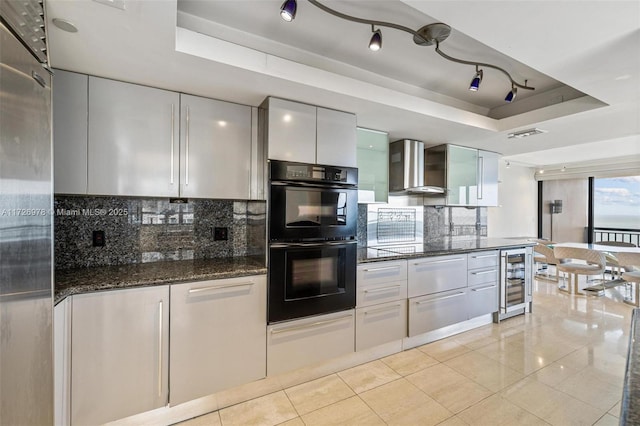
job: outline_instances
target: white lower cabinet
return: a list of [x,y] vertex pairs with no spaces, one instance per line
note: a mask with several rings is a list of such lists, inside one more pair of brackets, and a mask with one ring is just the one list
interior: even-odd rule
[[408,296],[413,297],[450,290],[467,286],[467,254],[459,254],[455,255],[438,256],[415,259],[410,259],[408,263]]
[[404,338],[407,334],[407,299],[404,299],[356,309],[356,351],[359,351]]
[[263,378],[266,374],[266,276],[245,277],[171,285],[170,355],[170,402],[172,406],[235,386]]
[[498,311],[498,282],[492,282],[468,287],[468,313],[469,319]]
[[290,371],[354,352],[355,328],[355,310],[348,310],[325,315],[317,316],[267,326],[267,375],[273,375]]
[[71,344],[71,425],[88,425],[101,424],[165,406],[168,400],[169,302],[169,287],[165,286],[150,287],[85,294],[73,296],[71,324],[72,335]]
[[409,299],[409,328],[408,333],[410,337],[438,329],[450,325],[467,320],[467,287],[457,289],[413,298]]

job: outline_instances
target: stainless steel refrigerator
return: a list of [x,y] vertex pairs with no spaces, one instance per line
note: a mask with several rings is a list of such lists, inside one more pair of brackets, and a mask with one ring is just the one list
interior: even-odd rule
[[[0,425],[53,425],[52,276],[52,162],[50,76],[27,46],[29,40],[22,43],[8,28],[7,6],[17,6],[10,0],[0,0],[0,23]],[[42,9],[42,3],[26,1],[23,5]],[[36,12],[34,19],[43,21],[43,16]],[[42,27],[35,32],[44,32]]]

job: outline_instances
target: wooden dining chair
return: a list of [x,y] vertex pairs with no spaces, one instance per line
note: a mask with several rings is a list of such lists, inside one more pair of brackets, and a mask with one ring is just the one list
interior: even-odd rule
[[567,289],[560,288],[560,290],[574,293],[578,292],[578,275],[592,276],[604,274],[606,263],[604,253],[594,250],[582,248],[566,247],[559,247],[557,246],[553,249],[555,258],[559,260],[556,267],[559,271],[569,275],[569,279],[567,285]]
[[618,252],[616,255],[621,268],[625,270],[622,274],[622,278],[625,282],[629,282],[634,288],[634,298],[631,302],[625,299],[625,303],[629,303],[640,308],[640,252]]

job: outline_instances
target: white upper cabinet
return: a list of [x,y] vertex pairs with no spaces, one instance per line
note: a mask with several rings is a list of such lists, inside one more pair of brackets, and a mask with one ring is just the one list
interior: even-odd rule
[[277,160],[353,167],[357,167],[356,160],[356,115],[276,98],[269,98],[262,104],[265,130],[261,138],[266,139],[269,159]]
[[357,167],[356,156],[357,135],[356,132],[356,116],[353,114],[322,108],[317,108],[317,129],[316,152],[316,163],[323,164],[351,167]]
[[107,195],[174,197],[179,196],[178,167],[179,150],[178,146],[179,134],[179,93],[89,76],[88,188],[88,194]]
[[478,179],[477,206],[498,206],[498,165],[500,155],[497,153],[479,150],[478,153]]
[[87,190],[87,114],[88,92],[88,76],[59,70],[55,70],[52,93],[53,111],[54,180],[54,192],[64,194],[86,194]]
[[180,148],[180,197],[241,199],[250,198],[251,162],[251,136],[251,107],[210,99],[182,94],[180,100],[181,105]]
[[268,99],[268,129],[267,133],[268,147],[268,158],[278,160],[311,163],[316,163],[316,107],[309,105],[273,98]]

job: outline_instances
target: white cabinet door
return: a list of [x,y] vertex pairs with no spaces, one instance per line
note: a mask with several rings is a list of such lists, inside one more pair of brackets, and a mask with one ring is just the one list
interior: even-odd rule
[[246,277],[171,285],[171,354],[170,375],[171,391],[170,402],[171,406],[265,377],[266,371],[266,276]]
[[168,391],[168,362],[169,286],[160,286],[85,294],[73,296],[72,306],[71,381],[71,425],[86,425],[101,424],[167,405]]
[[357,307],[370,306],[386,302],[399,300],[407,298],[407,260],[401,260],[399,261],[388,261],[363,264],[358,266],[357,271],[357,284],[356,303]]
[[467,287],[458,289],[409,299],[409,321],[408,334],[410,337],[468,320],[467,305]]
[[316,107],[308,105],[275,98],[268,98],[268,132],[267,136],[268,144],[268,158],[278,160],[311,163],[316,163]]
[[89,77],[88,190],[89,194],[139,196],[177,197],[179,193],[178,171],[179,105],[179,93],[94,77]]
[[350,310],[330,314],[286,322],[281,324],[267,326],[267,372],[269,376],[295,370],[339,356],[354,352],[355,346],[355,310]]
[[479,206],[498,206],[498,182],[499,154],[492,152],[478,150],[478,190],[477,195],[478,199],[477,204]]
[[408,296],[409,298],[468,286],[467,285],[467,254],[461,254],[457,255],[439,256],[408,260]]
[[211,99],[181,94],[180,99],[181,108],[180,155],[180,196],[185,197],[235,199],[247,199],[250,195],[251,163],[251,107]]
[[317,107],[317,119],[316,162],[322,164],[351,167],[357,167],[356,154],[357,143],[356,124],[356,116],[354,114]]
[[56,70],[53,79],[52,95],[54,163],[54,192],[62,194],[87,194],[87,162],[88,76],[86,75]]
[[356,352],[377,346],[386,343],[401,339],[407,336],[407,299],[400,300],[356,309]]
[[479,316],[491,313],[497,312],[499,308],[499,297],[497,280],[473,286],[469,286],[468,290],[468,316],[470,319]]

